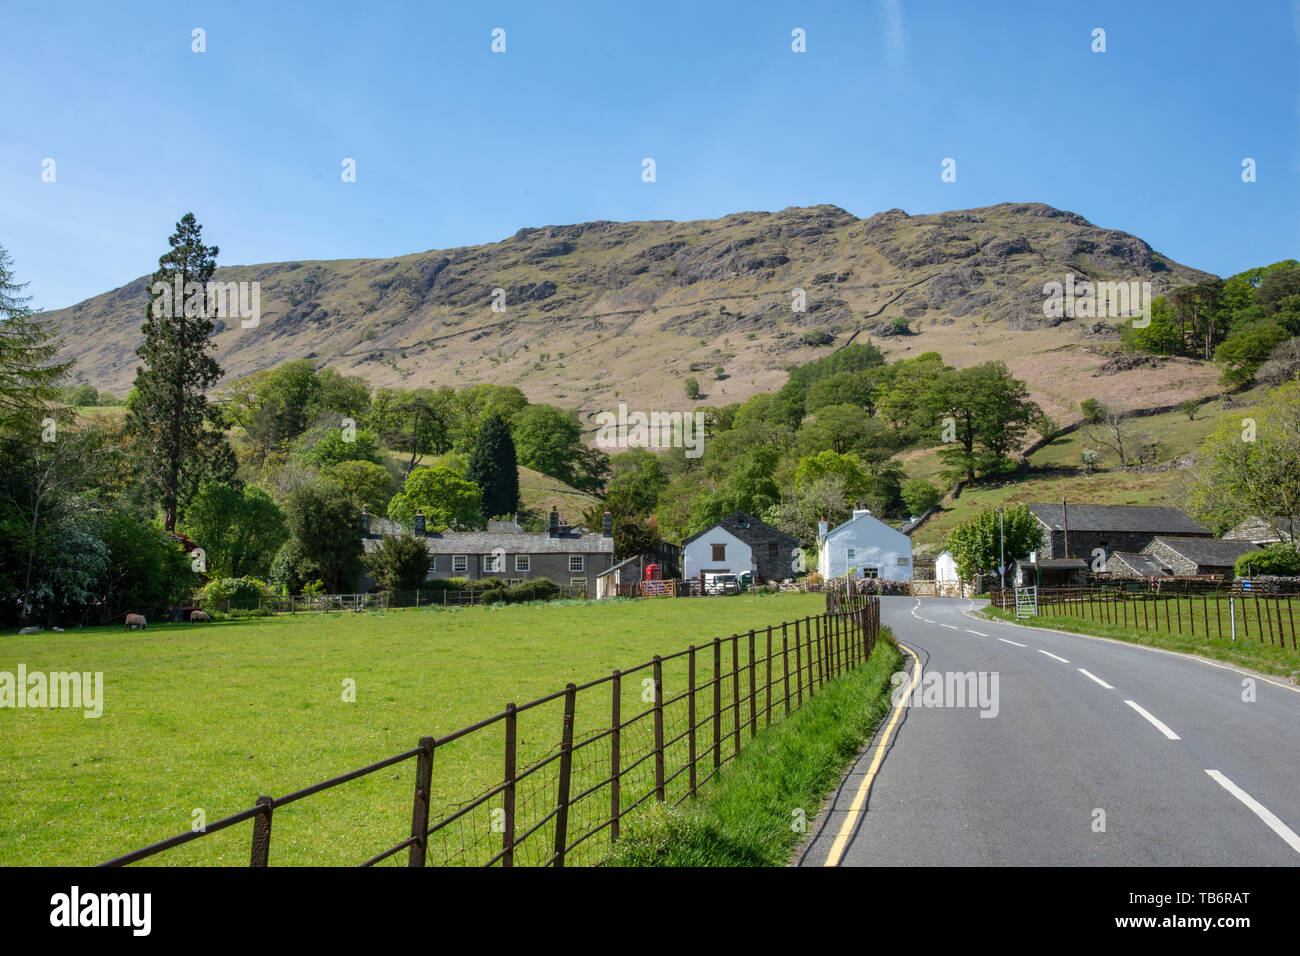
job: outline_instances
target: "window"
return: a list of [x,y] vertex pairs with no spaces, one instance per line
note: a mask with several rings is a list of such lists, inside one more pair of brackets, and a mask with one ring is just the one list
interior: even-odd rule
[[453,573],[463,573],[467,572],[468,566],[468,559],[466,555],[453,555],[452,560],[452,569]]
[[874,579],[879,577],[879,567],[864,567],[862,570],[862,577]]
[[585,568],[584,561],[584,557],[580,555],[571,555],[569,559],[569,570],[571,573],[576,572],[584,572]]
[[586,585],[586,581],[585,577],[571,577],[569,581],[569,587],[574,588],[585,589]]
[[910,563],[910,558],[906,557],[900,557],[896,560],[899,566],[908,566]]
[[851,562],[855,560],[856,553],[854,548],[848,548],[846,557],[848,561]]
[[505,582],[507,586],[514,586],[519,585],[524,583],[524,579],[520,578],[512,578],[510,579],[506,579]]
[[726,561],[725,554],[726,544],[714,544],[711,546],[712,550],[712,561]]
[[531,555],[516,555],[515,564],[515,572],[530,572],[531,568]]
[[437,555],[430,555],[429,575],[431,576],[437,569]]
[[769,543],[767,547],[768,557],[771,558],[775,558],[779,556],[779,545],[776,543]]
[[484,573],[497,573],[503,571],[503,555],[496,553],[484,555],[483,564]]

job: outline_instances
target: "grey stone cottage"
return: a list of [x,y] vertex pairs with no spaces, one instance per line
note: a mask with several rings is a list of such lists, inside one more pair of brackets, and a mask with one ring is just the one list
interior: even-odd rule
[[[526,533],[515,519],[508,521],[490,521],[485,531],[460,531],[428,532],[422,511],[416,514],[412,529],[407,529],[390,520],[371,515],[367,508],[363,512],[367,530],[363,543],[366,553],[372,553],[384,537],[410,532],[424,541],[432,559],[428,579],[497,577],[509,585],[544,577],[563,587],[582,587],[587,594],[595,596],[597,577],[615,563],[611,513],[605,512],[601,533],[590,533],[562,524],[555,508],[549,513],[547,531]],[[364,571],[357,590],[365,591],[374,586],[374,578]]]

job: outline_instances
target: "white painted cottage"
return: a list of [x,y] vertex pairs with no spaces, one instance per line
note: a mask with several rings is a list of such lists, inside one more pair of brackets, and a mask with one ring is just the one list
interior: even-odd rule
[[912,577],[911,554],[911,539],[873,516],[866,509],[854,511],[852,518],[831,530],[824,521],[819,524],[818,541],[818,569],[824,578],[841,577],[850,573],[855,578],[876,578],[895,581],[910,581]]

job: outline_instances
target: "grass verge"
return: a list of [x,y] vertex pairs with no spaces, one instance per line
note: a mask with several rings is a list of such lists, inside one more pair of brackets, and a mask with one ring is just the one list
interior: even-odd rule
[[[1115,639],[1134,644],[1192,654],[1252,669],[1262,673],[1287,678],[1293,681],[1300,679],[1300,655],[1292,649],[1244,638],[1233,641],[1229,638],[1208,637],[1148,630],[1106,624],[1069,616],[1038,616],[1032,626]],[[980,611],[986,618],[1003,622],[1017,623],[1014,613],[989,607]]]
[[793,827],[798,811],[804,812],[808,829],[827,795],[889,708],[890,675],[900,668],[903,658],[887,629],[882,629],[882,637],[867,664],[835,681],[788,719],[761,732],[695,801],[678,808],[656,804],[632,819],[607,865],[684,867],[783,866],[805,834]]

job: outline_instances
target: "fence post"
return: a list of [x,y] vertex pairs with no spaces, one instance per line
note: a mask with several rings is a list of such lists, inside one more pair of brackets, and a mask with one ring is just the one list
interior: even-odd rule
[[694,797],[697,787],[697,771],[696,767],[697,753],[696,728],[696,648],[692,643],[688,650],[688,712],[689,794]]
[[782,622],[782,652],[784,687],[784,697],[785,715],[789,716],[791,709],[790,672],[789,666],[787,622]]
[[503,802],[504,821],[502,867],[513,867],[513,853],[515,837],[517,741],[517,709],[515,703],[511,702],[506,705],[505,730],[505,756]]
[[715,638],[713,646],[713,763],[715,770],[720,766],[721,736],[720,718],[721,714],[721,678],[720,674],[721,662],[721,638]]
[[796,664],[796,676],[797,706],[801,707],[803,698],[802,667],[801,641],[800,634],[800,623],[797,618],[794,622],[794,629]]
[[420,738],[419,745],[421,751],[416,760],[416,775],[410,836],[413,841],[408,850],[408,867],[421,867],[425,866],[433,757],[436,739],[428,736]]
[[259,868],[264,868],[268,866],[272,816],[273,810],[273,798],[264,794],[257,799],[256,805],[264,809],[253,817],[253,828],[250,863],[250,867]]
[[751,739],[756,736],[757,729],[756,692],[756,681],[755,634],[752,628],[748,633],[749,647],[749,709],[751,733]]
[[741,745],[740,740],[741,733],[739,667],[739,634],[732,634],[732,686],[733,702],[732,706],[733,722],[733,757],[739,750]]
[[662,663],[660,655],[655,655],[653,667],[654,693],[654,727],[655,783],[656,800],[661,803],[665,801],[665,788],[663,706]]
[[771,726],[772,690],[772,628],[769,624],[767,628],[766,641],[766,660],[765,673],[766,695],[765,707],[766,713],[766,721],[765,726]]
[[566,686],[563,721],[559,773],[555,839],[554,846],[554,859],[556,867],[563,867],[567,850],[567,830],[572,761],[572,749],[576,695],[576,685],[570,682]]
[[611,731],[611,842],[615,842],[618,837],[621,812],[620,780],[621,740],[621,670],[615,669],[612,674]]

